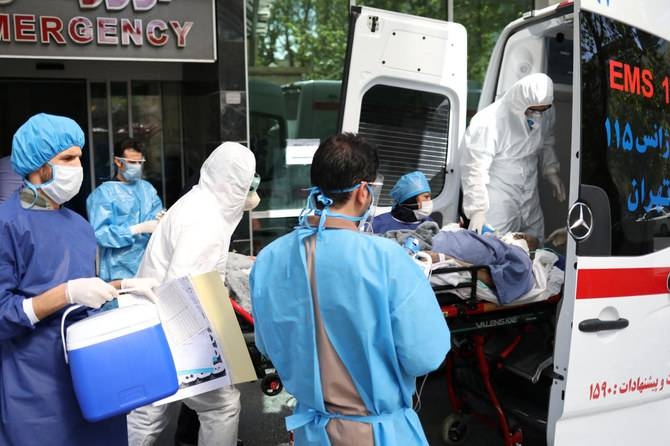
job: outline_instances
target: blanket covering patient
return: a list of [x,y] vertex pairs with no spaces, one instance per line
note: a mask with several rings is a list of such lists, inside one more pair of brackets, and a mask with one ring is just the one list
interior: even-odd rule
[[411,236],[417,238],[420,242],[420,248],[435,253],[440,253],[457,260],[462,264],[473,265],[484,265],[488,266],[488,271],[478,275],[479,278],[486,277],[485,283],[491,287],[496,296],[499,303],[507,304],[512,302],[529,292],[533,288],[535,281],[533,274],[533,262],[529,254],[529,248],[534,251],[537,246],[537,240],[522,234],[511,233],[501,238],[490,235],[482,235],[466,230],[455,227],[447,227],[441,230],[435,222],[423,222],[415,231],[405,230],[388,231],[385,236],[396,240],[402,244],[406,238]]

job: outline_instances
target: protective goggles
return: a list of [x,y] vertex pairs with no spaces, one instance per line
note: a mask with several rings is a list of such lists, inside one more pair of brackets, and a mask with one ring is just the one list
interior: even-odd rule
[[261,176],[260,178],[259,174],[255,173],[253,178],[249,189],[249,193],[256,192],[259,186],[261,181]]
[[143,158],[139,160],[135,160],[122,157],[114,157],[117,159],[122,161],[127,164],[135,165],[139,164],[141,165],[147,161],[145,160],[147,159]]

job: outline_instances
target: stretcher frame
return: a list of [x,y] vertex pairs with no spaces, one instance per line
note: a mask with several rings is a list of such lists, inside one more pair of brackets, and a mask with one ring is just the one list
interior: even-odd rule
[[[555,295],[546,300],[517,305],[499,305],[486,301],[477,300],[477,272],[481,270],[491,271],[487,265],[474,265],[463,267],[447,267],[434,269],[431,274],[442,274],[470,272],[471,280],[455,285],[434,285],[433,289],[441,309],[449,326],[452,338],[452,347],[445,361],[445,376],[449,400],[454,414],[463,414],[466,410],[466,402],[458,395],[454,374],[454,357],[466,357],[473,359],[480,376],[486,395],[494,410],[497,424],[505,446],[523,446],[523,433],[520,427],[511,427],[508,416],[502,405],[492,381],[491,368],[501,368],[501,364],[515,349],[521,341],[521,335],[516,335],[495,359],[488,358],[485,351],[488,332],[505,327],[536,323],[555,317],[556,311],[556,304],[560,299],[561,295]],[[447,423],[450,418],[446,417],[443,435],[450,445],[458,443],[459,432],[451,430]],[[459,289],[470,289],[469,297],[465,300],[453,291]]]

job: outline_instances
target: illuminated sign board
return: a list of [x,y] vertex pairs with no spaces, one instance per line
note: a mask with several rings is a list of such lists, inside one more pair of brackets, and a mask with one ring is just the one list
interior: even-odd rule
[[214,0],[0,0],[0,57],[58,59],[84,59],[210,62],[215,60],[216,50]]

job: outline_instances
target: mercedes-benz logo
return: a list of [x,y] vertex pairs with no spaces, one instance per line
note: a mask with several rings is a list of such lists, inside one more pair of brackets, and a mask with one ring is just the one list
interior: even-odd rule
[[589,206],[582,202],[575,202],[572,206],[569,211],[567,225],[570,235],[577,241],[582,241],[589,237],[592,231],[593,221],[593,216]]

